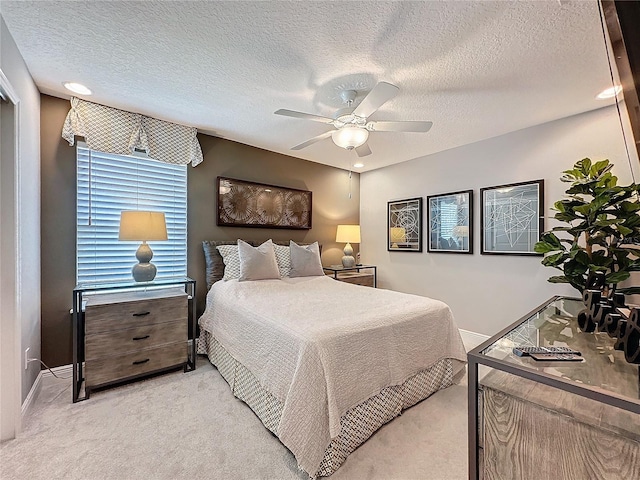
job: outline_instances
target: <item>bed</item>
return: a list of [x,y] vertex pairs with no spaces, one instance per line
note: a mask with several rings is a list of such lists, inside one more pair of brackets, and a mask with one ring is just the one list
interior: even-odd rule
[[436,391],[458,382],[464,374],[466,354],[449,308],[444,303],[423,297],[339,282],[324,275],[254,281],[221,280],[225,267],[215,246],[234,242],[204,242],[209,290],[206,309],[199,322],[198,352],[206,355],[229,384],[234,395],[248,404],[264,424],[295,456],[299,467],[312,478],[331,475],[353,451],[383,425]]

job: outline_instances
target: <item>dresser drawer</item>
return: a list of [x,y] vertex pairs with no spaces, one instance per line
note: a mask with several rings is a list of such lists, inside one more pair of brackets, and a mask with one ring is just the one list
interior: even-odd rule
[[[144,296],[126,296],[122,294],[114,294],[113,297],[106,295],[99,299],[88,299],[85,311],[85,335],[90,335],[107,332],[179,320],[186,322],[188,313],[188,301],[186,293],[179,290],[172,295],[160,297],[158,293],[154,292],[150,295]],[[118,299],[123,299],[123,301],[114,301]]]
[[183,319],[178,321],[156,324],[86,336],[85,341],[85,360],[91,360],[106,356],[117,355],[142,349],[179,341],[187,342],[188,337],[187,324]]
[[87,360],[85,364],[85,379],[87,387],[92,387],[167,368],[187,363],[188,347],[187,342],[179,342],[140,350],[136,352],[106,357],[94,360]]
[[367,273],[356,273],[346,272],[344,273],[338,273],[337,280],[347,283],[355,284],[363,286],[374,287],[374,278],[373,274]]

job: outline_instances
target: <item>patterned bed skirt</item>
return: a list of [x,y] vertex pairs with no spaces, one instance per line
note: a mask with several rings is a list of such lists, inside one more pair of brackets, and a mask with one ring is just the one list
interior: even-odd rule
[[[350,454],[382,426],[401,414],[402,411],[416,404],[439,390],[458,382],[464,374],[464,368],[454,376],[454,362],[459,363],[455,360],[443,359],[431,367],[411,377],[402,384],[385,388],[381,392],[346,412],[340,419],[341,429],[339,436],[333,439],[327,448],[318,471],[313,474],[306,472],[313,478],[331,475],[338,469]],[[250,371],[227,352],[209,332],[203,331],[197,341],[197,353],[206,355],[230,386],[234,396],[245,402],[255,413],[269,431],[278,436],[278,428],[284,405],[264,387],[258,381]]]

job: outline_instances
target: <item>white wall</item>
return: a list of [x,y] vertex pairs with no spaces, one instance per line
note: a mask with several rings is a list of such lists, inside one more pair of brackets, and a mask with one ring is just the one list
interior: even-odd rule
[[[378,283],[379,287],[433,297],[449,304],[460,328],[489,335],[493,334],[556,294],[576,295],[577,291],[565,285],[550,284],[545,280],[558,271],[541,265],[539,257],[480,255],[480,188],[539,179],[545,179],[545,212],[551,216],[549,209],[563,194],[568,185],[557,180],[562,172],[584,157],[594,160],[608,158],[615,164],[614,171],[622,185],[632,182],[631,171],[626,154],[615,107],[612,106],[431,155],[385,168],[361,174],[361,196],[362,262],[378,265]],[[426,196],[457,191],[474,189],[474,255],[426,253],[426,242],[423,253],[388,252],[386,248],[387,201],[415,197],[424,197],[423,218],[423,242],[426,241]],[[636,179],[640,179],[640,167],[635,150],[630,150]],[[553,227],[553,221],[546,220],[545,229]]]
[[[31,357],[40,358],[41,337],[40,332],[40,94],[14,41],[4,21],[0,15],[0,69],[7,78],[19,98],[18,114],[20,119],[18,148],[19,154],[16,183],[17,249],[17,295],[16,316],[20,324],[22,352],[29,347]],[[40,370],[39,364],[34,361],[25,372],[24,366],[19,365],[22,379],[21,386],[21,397],[24,401]]]

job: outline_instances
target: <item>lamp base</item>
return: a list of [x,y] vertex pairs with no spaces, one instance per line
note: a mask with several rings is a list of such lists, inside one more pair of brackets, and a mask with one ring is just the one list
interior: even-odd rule
[[343,251],[344,252],[344,256],[342,258],[342,263],[343,267],[348,268],[354,267],[356,265],[356,261],[354,257],[353,256],[353,249],[349,242],[347,243]]
[[139,263],[134,265],[132,269],[132,273],[133,277],[136,282],[148,282],[153,281],[156,275],[157,271],[156,266],[152,263]]
[[153,258],[153,253],[145,240],[143,242],[136,251],[136,258],[138,259],[139,263],[133,266],[132,273],[134,280],[138,282],[147,282],[151,281],[155,278],[157,271],[156,266],[149,261]]
[[352,256],[343,256],[342,259],[342,263],[343,267],[348,268],[354,267],[356,265],[356,261],[354,257]]

